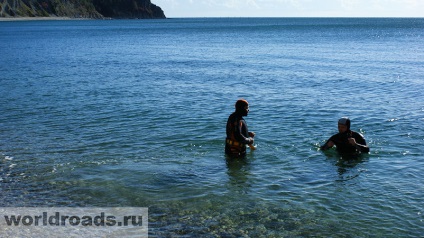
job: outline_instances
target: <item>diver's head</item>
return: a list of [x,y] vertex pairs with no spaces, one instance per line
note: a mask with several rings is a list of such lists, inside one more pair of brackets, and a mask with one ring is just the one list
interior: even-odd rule
[[235,105],[235,109],[237,113],[241,114],[243,116],[247,116],[247,115],[249,111],[249,105],[247,101],[243,99],[241,99],[237,101]]
[[350,130],[350,119],[347,117],[343,117],[338,120],[338,127],[339,133],[343,133]]

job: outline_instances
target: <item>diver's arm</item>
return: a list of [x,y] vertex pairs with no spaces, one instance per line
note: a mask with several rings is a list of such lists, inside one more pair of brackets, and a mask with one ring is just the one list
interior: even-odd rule
[[367,146],[365,141],[363,138],[362,140],[357,138],[359,141],[359,142],[354,138],[349,138],[349,143],[353,145],[357,150],[363,153],[368,153],[370,150],[368,146]]
[[353,145],[359,151],[363,153],[369,153],[370,150],[364,138],[361,134],[357,133],[355,133],[353,137],[354,138],[349,138],[349,143]]
[[235,136],[236,140],[244,144],[253,144],[254,140],[252,137],[248,137],[244,136],[242,132],[243,132],[243,126],[246,131],[247,131],[247,126],[243,120],[240,120],[238,124],[235,129]]
[[369,147],[366,145],[356,144],[356,148],[363,153],[369,153],[370,151]]
[[320,147],[320,149],[324,151],[325,150],[327,150],[331,148],[335,145],[333,141],[329,140],[325,143],[325,144]]

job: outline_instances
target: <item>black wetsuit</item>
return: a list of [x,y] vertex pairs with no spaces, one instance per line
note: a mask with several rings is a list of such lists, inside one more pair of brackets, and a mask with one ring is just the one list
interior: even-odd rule
[[234,112],[229,117],[226,126],[226,138],[225,153],[230,156],[235,157],[241,157],[245,156],[246,152],[246,145],[250,142],[247,124],[240,113]]
[[[367,153],[369,152],[369,149],[364,138],[362,134],[359,133],[354,131],[349,130],[343,133],[338,133],[332,136],[321,148],[323,150],[329,149],[327,145],[329,141],[332,141],[336,146],[338,152],[345,153],[356,153],[360,152]],[[349,143],[348,139],[350,138],[354,138],[357,144],[360,144],[356,146],[355,146]]]

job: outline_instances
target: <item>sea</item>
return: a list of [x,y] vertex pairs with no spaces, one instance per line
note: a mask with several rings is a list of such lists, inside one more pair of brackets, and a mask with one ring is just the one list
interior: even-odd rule
[[[148,207],[148,237],[424,237],[424,18],[171,18],[155,20],[89,20],[1,21],[0,29],[0,207]],[[242,98],[249,102],[250,112],[246,119],[249,130],[255,132],[256,151],[247,150],[246,158],[232,159],[225,156],[225,124],[237,100]],[[345,115],[351,119],[351,129],[364,134],[371,153],[353,156],[339,155],[335,149],[323,152],[318,148],[337,131],[337,120]]]

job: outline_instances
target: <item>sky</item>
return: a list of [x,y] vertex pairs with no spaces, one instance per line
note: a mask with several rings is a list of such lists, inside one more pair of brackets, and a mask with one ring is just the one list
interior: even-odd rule
[[167,18],[192,17],[424,17],[424,0],[151,0],[152,3],[162,8]]

